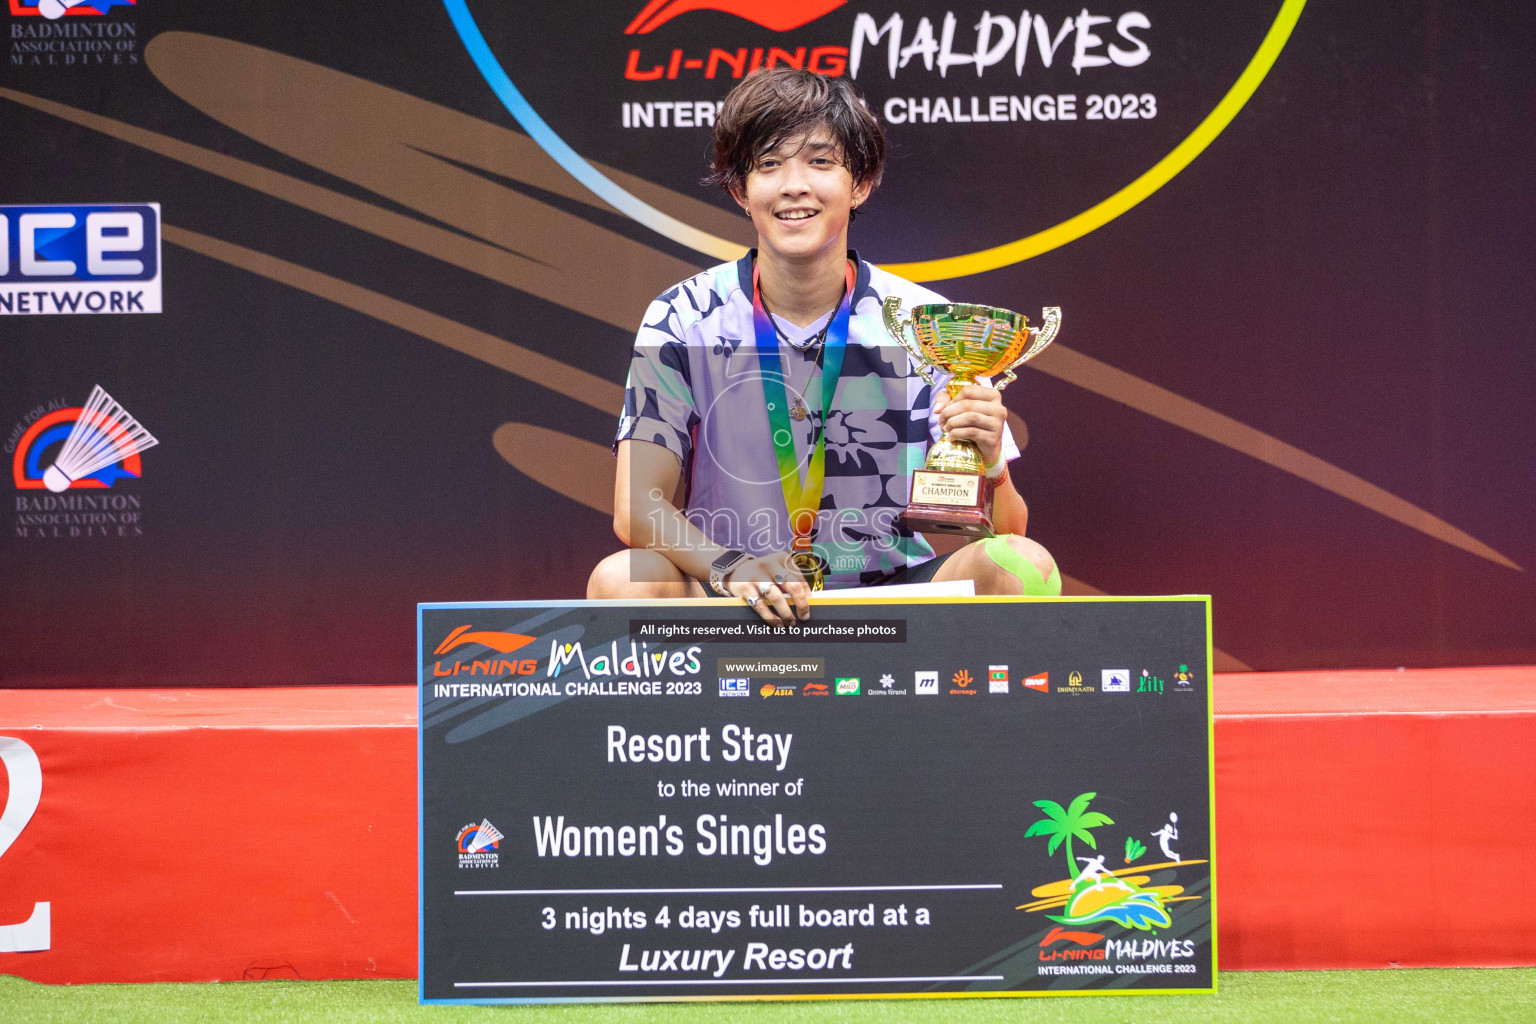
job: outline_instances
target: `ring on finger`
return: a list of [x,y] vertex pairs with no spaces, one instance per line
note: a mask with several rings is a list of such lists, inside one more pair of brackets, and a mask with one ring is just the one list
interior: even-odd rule
[[748,607],[754,610],[756,609],[757,605],[761,603],[762,599],[761,595],[754,595],[746,598],[745,600]]

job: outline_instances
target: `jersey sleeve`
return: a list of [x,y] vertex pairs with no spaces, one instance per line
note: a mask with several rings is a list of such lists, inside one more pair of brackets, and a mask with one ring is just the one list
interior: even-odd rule
[[676,313],[668,302],[658,299],[651,304],[637,335],[625,389],[624,404],[614,445],[626,440],[639,440],[657,444],[669,449],[685,466],[691,454],[693,433],[699,421],[693,393],[688,352]]

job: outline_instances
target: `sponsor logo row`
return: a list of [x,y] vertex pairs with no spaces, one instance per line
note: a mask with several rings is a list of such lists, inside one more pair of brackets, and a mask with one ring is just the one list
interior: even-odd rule
[[[914,672],[910,687],[898,684],[893,673],[880,674],[877,685],[865,685],[861,677],[836,677],[831,685],[815,682],[793,685],[780,682],[767,682],[755,685],[749,677],[719,678],[720,697],[750,697],[755,693],[763,698],[803,696],[875,696],[938,695],[946,692],[953,695],[977,695],[983,692],[979,680],[965,667],[948,674],[946,683],[938,670],[919,670]],[[1169,682],[1146,668],[1134,678],[1129,669],[1102,669],[1096,685],[1075,669],[1052,683],[1050,672],[1035,673],[1021,678],[1019,689],[1041,693],[1136,693],[1157,695],[1195,692],[1194,676],[1187,664],[1180,664]],[[1009,665],[988,665],[985,693],[1006,694],[1013,692]]]
[[[587,648],[580,641],[566,642],[551,637],[548,661],[523,649],[537,642],[534,636],[477,629],[467,623],[452,630],[436,648],[430,670],[434,697],[595,696],[702,695],[702,649],[698,644],[680,650],[631,641],[621,647],[617,640]],[[1016,688],[1008,664],[988,664],[984,680],[965,666],[952,671],[916,670],[908,681],[886,671],[866,681],[862,676],[823,676],[823,659],[722,659],[718,679],[719,697],[820,697],[1009,694]],[[1170,681],[1144,667],[1136,677],[1126,668],[1101,669],[1096,679],[1076,670],[1052,678],[1050,671],[1033,672],[1018,679],[1017,689],[1042,693],[1135,693],[1157,695],[1194,692],[1197,686],[1188,664],[1179,664]],[[579,670],[580,679],[560,679],[569,670]],[[779,678],[763,678],[764,671]]]

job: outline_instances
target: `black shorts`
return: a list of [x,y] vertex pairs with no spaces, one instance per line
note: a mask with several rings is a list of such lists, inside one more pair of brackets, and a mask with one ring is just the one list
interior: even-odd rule
[[896,571],[889,577],[869,586],[928,583],[932,581],[934,576],[950,556],[951,552],[936,556],[915,566],[906,566]]

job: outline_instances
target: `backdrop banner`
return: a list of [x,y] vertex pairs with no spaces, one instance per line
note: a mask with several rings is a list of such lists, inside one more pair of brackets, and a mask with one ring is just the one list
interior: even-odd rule
[[421,997],[424,1002],[502,1002],[882,996],[957,996],[1213,990],[1216,984],[1208,597],[1135,599],[879,599],[818,604],[811,619],[781,631],[720,600],[420,605]]
[[[852,80],[888,133],[889,166],[849,236],[859,255],[955,300],[1064,315],[1058,338],[1006,392],[1032,534],[1059,559],[1067,594],[1211,593],[1218,603],[1216,667],[1223,670],[1514,664],[1536,662],[1536,502],[1532,278],[1536,147],[1524,41],[1536,36],[1536,6],[1520,4],[1145,0],[1134,5],[978,0],[614,0],[197,4],[150,0],[7,0],[0,17],[0,463],[9,467],[0,543],[0,687],[410,684],[409,615],[419,600],[580,599],[590,569],[612,551],[613,441],[636,330],[651,299],[752,244],[750,223],[728,197],[702,185],[718,104],[753,69],[786,64]],[[897,485],[870,506],[899,512],[908,495]],[[831,440],[828,474],[856,457]]]

